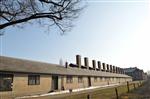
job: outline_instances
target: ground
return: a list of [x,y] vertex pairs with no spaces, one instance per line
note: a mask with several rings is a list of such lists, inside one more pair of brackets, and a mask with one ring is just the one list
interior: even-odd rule
[[[33,98],[32,96],[32,99],[116,99],[116,93],[115,89],[116,87],[118,91],[118,95],[121,95],[128,92],[127,83],[126,83],[123,85],[119,86],[115,86],[107,88],[103,88],[91,90],[78,92],[74,93],[65,94],[54,96],[47,96]],[[134,84],[132,83],[129,84],[130,91],[132,91],[134,88]],[[135,86],[137,88],[139,87],[140,83],[141,82],[133,82],[136,83]],[[121,98],[124,99],[126,98]],[[89,94],[89,98],[88,96]]]
[[150,99],[150,78],[148,81],[144,83],[144,85],[139,88],[137,88],[137,89],[132,91],[129,93],[128,93],[121,95],[121,97],[119,98],[124,99]]
[[127,83],[125,83],[119,86],[113,86],[105,88],[100,88],[88,90],[79,92],[75,92],[64,94],[49,96],[36,97],[28,98],[22,98],[25,99],[117,99],[116,94],[115,88],[116,90],[117,88],[118,94],[118,99],[150,99],[150,80],[149,80],[145,82],[140,81],[134,82],[130,82],[129,85],[129,93],[128,90]]

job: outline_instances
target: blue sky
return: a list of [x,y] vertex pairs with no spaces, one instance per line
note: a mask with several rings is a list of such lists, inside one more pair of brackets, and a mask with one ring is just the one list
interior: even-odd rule
[[106,0],[102,1],[98,0],[88,0],[87,6],[82,13],[78,19],[74,21],[74,25],[75,25],[71,31],[62,36],[56,31],[52,29],[48,33],[46,28],[40,28],[39,26],[30,24],[27,25],[22,29],[12,27],[5,29],[5,35],[1,38],[1,55],[14,57],[34,60],[41,61],[58,64],[61,57],[65,61],[71,62],[75,63],[75,54],[79,54],[83,57],[89,57],[90,61],[93,59],[108,63],[114,65],[122,67],[129,67],[136,66],[140,68],[146,70],[144,71],[150,70],[149,64],[150,48],[150,27],[149,29],[150,23],[150,1],[148,0],[118,0]]

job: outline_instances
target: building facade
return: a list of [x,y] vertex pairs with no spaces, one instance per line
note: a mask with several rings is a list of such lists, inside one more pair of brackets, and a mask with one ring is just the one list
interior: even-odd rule
[[132,77],[134,81],[139,80],[146,80],[147,79],[147,75],[148,74],[144,73],[144,71],[136,67],[132,67],[134,68],[125,68],[124,70],[125,74],[126,74]]
[[122,83],[128,81],[132,81],[132,78],[129,76],[124,74],[124,72],[121,68],[100,62],[100,61],[96,62],[94,59],[92,62],[93,67],[89,66],[88,58],[86,56],[84,59],[84,65],[81,64],[81,56],[77,54],[76,59],[76,64],[69,64],[69,66],[67,62],[65,66],[61,66],[59,65],[33,61],[20,59],[12,58],[4,56],[0,56],[0,96],[6,96],[10,95],[12,97],[28,95],[35,94],[39,94],[51,92],[55,91],[72,89],[85,88],[92,86],[98,86],[112,84],[118,83]]

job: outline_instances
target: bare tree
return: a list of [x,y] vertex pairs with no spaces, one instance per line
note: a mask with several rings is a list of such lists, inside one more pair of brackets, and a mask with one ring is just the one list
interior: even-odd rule
[[81,0],[0,0],[0,30],[4,29],[10,26],[15,26],[21,23],[30,23],[34,21],[38,22],[40,24],[45,25],[49,27],[53,26],[57,26],[62,32],[64,32],[72,27],[72,20],[78,17],[79,13],[83,7],[82,8],[80,4]]

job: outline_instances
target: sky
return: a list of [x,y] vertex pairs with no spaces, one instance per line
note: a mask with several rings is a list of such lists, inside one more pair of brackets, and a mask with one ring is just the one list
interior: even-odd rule
[[9,27],[4,31],[4,35],[0,37],[0,54],[4,56],[14,57],[51,63],[59,64],[59,60],[62,59],[64,62],[67,61],[70,63],[75,63],[75,55],[80,54],[82,57],[82,65],[83,63],[83,57],[89,57],[90,64],[91,66],[91,60],[95,59],[97,61],[105,62],[105,63],[114,65],[122,68],[135,67],[135,66],[145,71],[150,70],[149,63],[150,52],[150,0],[86,0],[87,5],[82,12],[79,18],[74,21],[74,26],[71,31],[68,32],[64,35],[60,35],[58,31],[54,30],[47,31],[47,28],[40,28],[39,26],[31,24],[26,25],[23,29],[14,27]]

